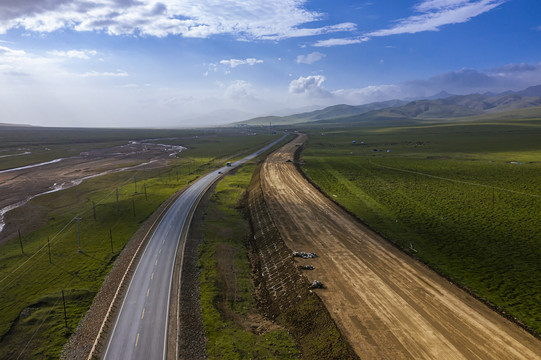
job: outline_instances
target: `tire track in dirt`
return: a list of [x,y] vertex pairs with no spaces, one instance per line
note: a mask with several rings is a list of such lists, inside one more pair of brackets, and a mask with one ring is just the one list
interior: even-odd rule
[[541,359],[541,342],[523,329],[499,315],[488,307],[431,270],[403,253],[341,209],[306,181],[291,162],[299,145],[307,139],[302,135],[267,158],[261,170],[261,184],[269,209],[284,240],[291,250],[316,252],[320,258],[296,260],[303,264],[313,264],[316,268],[309,275],[325,284],[327,289],[317,291],[330,313],[359,356],[367,359]]

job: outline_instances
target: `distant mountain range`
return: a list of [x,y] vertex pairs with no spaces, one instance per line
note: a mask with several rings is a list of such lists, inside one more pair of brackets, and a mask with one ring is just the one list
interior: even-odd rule
[[505,112],[522,109],[541,106],[541,84],[516,92],[510,91],[498,94],[491,93],[463,95],[453,95],[442,92],[424,100],[407,101],[399,100],[394,100],[355,106],[343,104],[331,106],[324,109],[286,116],[276,116],[258,117],[248,120],[235,123],[237,125],[267,126],[271,125],[291,125],[303,123],[346,123],[350,122],[381,123],[395,123],[398,119],[403,124],[416,120],[443,119],[464,117]]
[[390,100],[392,101],[379,102],[356,106],[341,104],[327,107],[323,109],[297,114],[286,116],[274,116],[258,117],[248,120],[235,123],[236,124],[258,125],[262,126],[277,125],[290,125],[294,124],[332,119],[342,118],[365,113],[376,110],[386,109],[406,104],[406,101],[396,100]]
[[2,123],[0,123],[0,127],[34,127],[33,125],[21,124]]

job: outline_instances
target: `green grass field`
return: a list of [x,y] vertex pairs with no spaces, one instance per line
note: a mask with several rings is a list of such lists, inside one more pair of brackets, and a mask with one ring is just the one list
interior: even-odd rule
[[[248,314],[253,314],[257,312],[253,295],[254,289],[251,277],[252,270],[248,257],[245,238],[248,234],[248,224],[237,207],[245,190],[248,186],[256,165],[252,162],[243,166],[234,174],[226,176],[217,186],[206,212],[204,229],[204,242],[200,247],[200,270],[202,316],[207,340],[207,355],[209,359],[287,359],[298,358],[298,351],[291,335],[283,329],[274,330],[262,335],[256,335],[245,326],[238,323],[248,323]],[[234,296],[228,298],[224,282],[218,268],[218,261],[224,261],[224,257],[215,257],[218,252],[227,252],[234,260]]]
[[310,130],[310,139],[302,157],[306,174],[327,194],[389,239],[412,253],[433,267],[471,290],[480,297],[515,317],[537,332],[541,332],[541,229],[539,222],[541,215],[541,120],[496,121],[490,122],[484,119],[478,121],[389,128],[326,129]]
[[[30,212],[38,217],[45,217],[45,225],[36,231],[23,234],[24,255],[17,237],[0,247],[0,358],[58,358],[62,347],[90,305],[117,256],[134,233],[159,205],[177,191],[211,168],[224,165],[226,160],[244,155],[270,142],[278,136],[265,135],[249,136],[218,130],[197,134],[185,133],[182,140],[163,140],[190,147],[184,151],[165,168],[146,171],[128,171],[87,180],[80,185],[66,190],[41,196],[14,210],[13,217],[17,218],[17,212]],[[78,253],[78,244],[76,215],[81,217],[80,225],[82,252]],[[67,318],[67,329],[65,325],[62,295],[64,289]],[[138,179],[138,192],[134,193],[133,175]],[[51,260],[50,264],[47,242],[50,238]],[[116,192],[119,188],[119,207],[117,211]],[[109,138],[101,146],[110,146]],[[79,148],[88,142],[80,143],[75,138]],[[96,210],[95,219],[93,203]]]
[[[188,147],[192,147],[196,150],[201,149],[198,157],[217,157],[221,153],[220,144],[223,138],[236,138],[249,145],[255,143],[246,134],[248,130],[242,130],[226,128],[218,129],[168,130],[146,129],[89,129],[67,128],[24,128],[0,127],[0,170],[49,161],[62,157],[75,156],[81,152],[93,149],[123,145],[132,140],[138,141],[147,140],[154,142],[159,139],[160,144],[178,144]],[[5,155],[22,154],[26,152],[29,154],[14,156]]]

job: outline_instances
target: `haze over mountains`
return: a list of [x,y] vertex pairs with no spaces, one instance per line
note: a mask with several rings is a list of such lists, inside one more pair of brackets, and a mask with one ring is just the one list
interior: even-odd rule
[[[498,94],[491,93],[463,95],[454,95],[442,92],[427,99],[409,101],[401,100],[394,100],[355,106],[343,104],[327,107],[323,109],[286,116],[273,116],[259,117],[235,123],[239,125],[243,124],[264,126],[273,125],[290,125],[303,123],[324,122],[386,122],[398,120],[420,120],[454,118],[497,113],[541,106],[541,84],[517,92],[509,91]],[[541,107],[539,112],[541,117]]]

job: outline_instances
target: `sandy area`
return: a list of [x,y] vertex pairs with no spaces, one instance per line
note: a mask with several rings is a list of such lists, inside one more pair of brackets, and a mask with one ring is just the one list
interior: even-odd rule
[[326,289],[316,290],[345,336],[361,359],[541,359],[541,342],[515,324],[507,320],[482,303],[423,265],[400,251],[364,226],[324,196],[306,181],[291,162],[295,150],[306,138],[302,135],[270,156],[264,164],[261,174],[266,201],[282,236],[291,250],[316,252],[319,258],[298,260],[300,264],[311,264],[316,267],[309,275],[325,284]]
[[[147,143],[131,142],[128,144],[104,149],[100,149],[83,152],[78,156],[59,159],[40,166],[0,171],[0,243],[10,238],[16,234],[18,228],[27,229],[32,224],[10,224],[8,209],[19,207],[31,198],[43,193],[56,191],[77,185],[86,178],[103,175],[112,172],[117,172],[131,168],[147,168],[161,166],[170,159],[170,155],[180,152],[181,148]],[[6,226],[2,229],[5,221]]]

